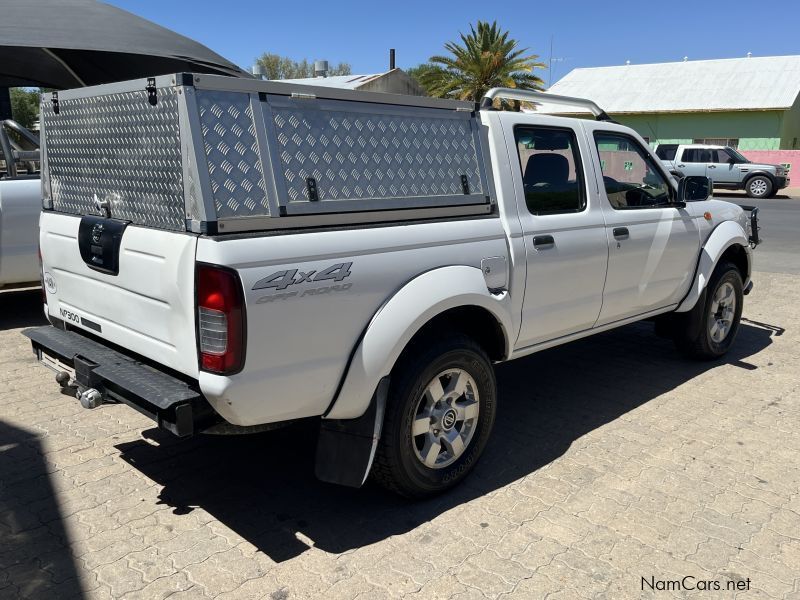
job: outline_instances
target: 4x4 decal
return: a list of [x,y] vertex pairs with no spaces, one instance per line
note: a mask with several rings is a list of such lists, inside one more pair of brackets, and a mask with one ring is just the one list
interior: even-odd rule
[[293,285],[309,282],[318,282],[330,280],[340,282],[351,275],[350,268],[353,262],[347,262],[333,265],[319,272],[312,270],[306,272],[302,272],[297,269],[282,270],[274,273],[257,281],[252,288],[254,290],[273,288],[277,290],[283,290]]

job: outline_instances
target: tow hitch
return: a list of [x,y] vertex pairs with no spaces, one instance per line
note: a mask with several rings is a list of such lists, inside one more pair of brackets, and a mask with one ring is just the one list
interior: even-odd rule
[[[62,370],[57,370],[55,379],[61,388],[62,393],[77,398],[82,406],[87,409],[93,409],[107,402],[104,397],[103,393],[98,389],[81,386],[76,380],[74,371]],[[54,359],[50,358],[49,362],[58,362]],[[56,366],[63,368],[63,365],[59,364]]]

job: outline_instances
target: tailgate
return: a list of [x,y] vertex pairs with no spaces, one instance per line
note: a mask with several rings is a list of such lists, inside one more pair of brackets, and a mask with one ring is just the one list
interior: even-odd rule
[[48,313],[68,325],[88,332],[189,376],[197,377],[198,367],[195,328],[194,274],[197,239],[196,235],[130,225],[125,228],[119,243],[117,275],[109,274],[90,268],[81,256],[78,239],[81,217],[43,211],[40,222],[40,239]]

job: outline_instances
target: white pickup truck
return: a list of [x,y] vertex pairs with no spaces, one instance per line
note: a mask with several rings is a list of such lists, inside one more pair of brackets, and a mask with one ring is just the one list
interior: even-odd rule
[[[708,199],[709,179],[689,176],[677,185],[635,131],[612,122],[591,101],[503,89],[491,90],[479,108],[468,103],[200,75],[181,74],[60,93],[43,101],[43,197],[40,238],[48,326],[26,330],[38,359],[56,371],[59,384],[72,389],[87,409],[108,403],[127,403],[177,435],[258,431],[306,417],[320,420],[316,473],[322,480],[359,487],[369,475],[399,493],[416,498],[451,488],[473,468],[489,438],[498,401],[492,365],[642,319],[653,319],[689,355],[709,360],[727,352],[736,337],[744,295],[751,291],[751,247],[757,243],[757,223],[736,205]],[[494,97],[576,104],[594,111],[596,121],[492,110]]]

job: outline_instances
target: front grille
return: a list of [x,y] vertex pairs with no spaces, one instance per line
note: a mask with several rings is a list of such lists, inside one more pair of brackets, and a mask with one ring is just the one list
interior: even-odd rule
[[46,167],[48,171],[53,210],[79,215],[98,214],[94,199],[109,201],[112,217],[145,226],[171,230],[185,230],[185,212],[177,94],[174,87],[159,88],[157,105],[149,104],[146,90],[76,99],[60,100],[58,115],[47,97],[43,100],[41,114],[45,139]]

